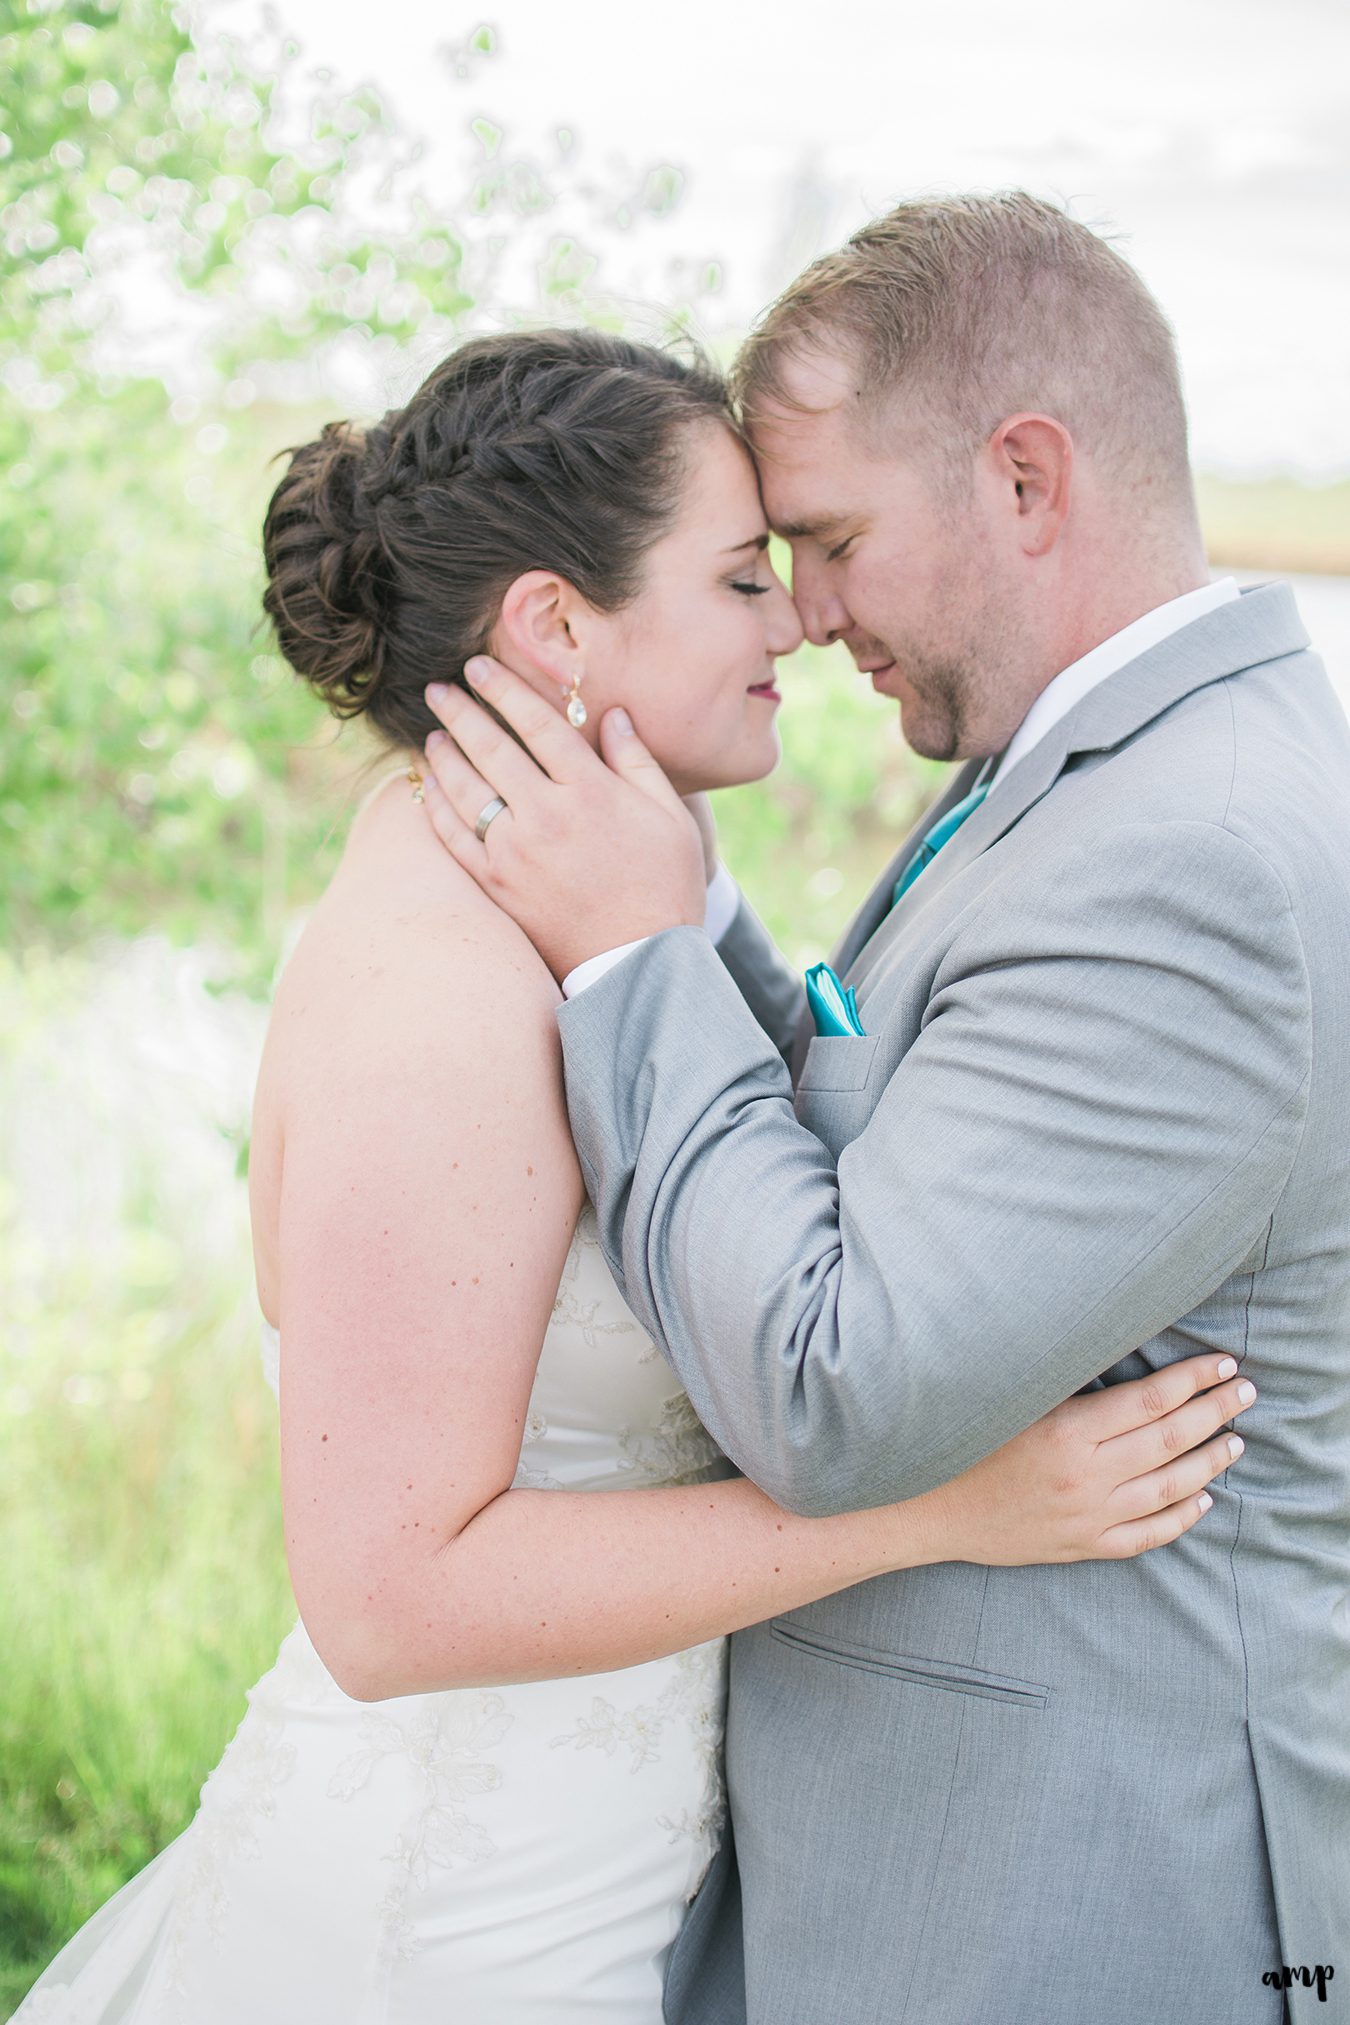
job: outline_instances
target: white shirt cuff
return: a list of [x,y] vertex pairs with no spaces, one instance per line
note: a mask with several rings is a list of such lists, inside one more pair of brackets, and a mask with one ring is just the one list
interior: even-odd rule
[[[720,861],[708,886],[705,907],[705,929],[714,944],[718,943],[730,927],[740,907],[741,896],[739,887],[725,866]],[[596,982],[634,950],[651,938],[645,936],[585,960],[566,975],[561,984],[564,998],[570,1000]]]
[[714,945],[720,942],[733,923],[741,903],[741,894],[737,883],[724,864],[719,861],[712,880],[707,889],[705,919],[705,929]]
[[578,965],[563,978],[561,987],[565,999],[571,999],[596,982],[629,954],[642,946],[651,937],[643,937],[598,954]]

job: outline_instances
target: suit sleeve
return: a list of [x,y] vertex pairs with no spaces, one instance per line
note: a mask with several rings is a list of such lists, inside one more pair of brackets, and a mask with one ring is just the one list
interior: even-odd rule
[[733,922],[716,944],[717,954],[758,1024],[785,1060],[789,1058],[798,1024],[807,1011],[804,980],[784,959],[769,933],[742,894]]
[[635,1312],[664,1346],[702,1420],[743,1472],[791,1511],[815,1516],[907,1499],[957,1475],[1202,1301],[1251,1252],[1273,1215],[1301,1137],[1310,1066],[1309,990],[1300,937],[1283,883],[1256,850],[1215,825],[1123,826],[1062,854],[1019,894],[973,914],[939,963],[921,1030],[838,1163],[794,1114],[788,1070],[701,933],[670,930],[560,1014],[572,1125],[607,1256]]

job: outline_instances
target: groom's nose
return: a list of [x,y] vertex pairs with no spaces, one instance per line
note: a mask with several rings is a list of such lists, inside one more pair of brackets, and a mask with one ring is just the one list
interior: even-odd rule
[[817,646],[829,645],[846,634],[851,622],[846,608],[817,565],[799,563],[794,559],[792,594],[807,638]]

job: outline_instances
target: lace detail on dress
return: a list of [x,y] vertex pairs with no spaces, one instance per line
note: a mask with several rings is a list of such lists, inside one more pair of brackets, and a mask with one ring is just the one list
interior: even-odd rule
[[[598,1348],[601,1337],[646,1336],[635,1319],[625,1308],[608,1320],[600,1319],[604,1307],[614,1308],[613,1283],[597,1285],[595,1298],[587,1299],[579,1293],[579,1283],[597,1264],[608,1280],[594,1207],[587,1201],[582,1207],[552,1312],[553,1323],[577,1328],[588,1348]],[[647,1338],[637,1361],[644,1364],[660,1353]]]
[[524,1448],[545,1440],[549,1433],[549,1422],[538,1409],[531,1409],[528,1414],[522,1441],[522,1456],[512,1481],[512,1488],[555,1489],[564,1488],[560,1479],[548,1472],[530,1467],[524,1460]]
[[634,1479],[643,1484],[687,1485],[707,1480],[711,1474],[720,1473],[724,1458],[720,1449],[699,1420],[687,1395],[679,1390],[662,1403],[656,1427],[646,1429],[626,1427],[619,1431],[619,1442],[624,1456],[620,1467],[632,1472]]
[[379,1908],[383,1947],[405,1961],[411,1959],[423,1941],[409,1913],[409,1896],[428,1887],[432,1870],[485,1862],[497,1853],[496,1843],[482,1822],[474,1819],[462,1803],[501,1786],[503,1769],[483,1755],[501,1742],[514,1720],[499,1692],[463,1691],[410,1700],[408,1715],[392,1713],[389,1703],[363,1716],[359,1724],[360,1748],[339,1765],[328,1786],[329,1797],[347,1802],[364,1789],[382,1760],[393,1759],[416,1768],[423,1788],[422,1804],[406,1818],[386,1858],[396,1873]]
[[690,1878],[686,1888],[686,1901],[691,1900],[701,1884],[719,1844],[725,1820],[726,1800],[722,1753],[728,1681],[725,1641],[720,1639],[678,1654],[675,1660],[677,1679],[670,1691],[676,1709],[695,1739],[703,1784],[694,1802],[677,1813],[658,1816],[658,1825],[669,1829],[671,1841],[688,1840],[693,1846]]
[[571,1730],[550,1739],[553,1748],[571,1745],[577,1752],[595,1748],[611,1758],[621,1750],[629,1755],[629,1771],[635,1774],[659,1759],[663,1732],[668,1722],[695,1736],[701,1774],[701,1789],[678,1815],[657,1815],[657,1825],[668,1830],[671,1842],[687,1838],[694,1846],[694,1868],[686,1896],[692,1899],[717,1847],[724,1817],[725,1797],[721,1758],[727,1684],[724,1641],[715,1640],[673,1656],[674,1676],[654,1701],[634,1704],[623,1710],[602,1696],[593,1696],[589,1714],[578,1717]]
[[198,1814],[193,1824],[189,1860],[175,1907],[165,1953],[165,1995],[184,1995],[189,1943],[199,1948],[205,1938],[218,1947],[222,1942],[230,1909],[229,1878],[234,1867],[258,1854],[258,1825],[275,1812],[277,1791],[294,1771],[297,1746],[287,1737],[284,1715],[264,1703],[255,1693],[250,1708],[221,1760],[204,1785]]

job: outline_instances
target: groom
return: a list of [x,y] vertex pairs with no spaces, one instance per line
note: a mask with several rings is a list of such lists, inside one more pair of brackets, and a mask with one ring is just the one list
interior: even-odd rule
[[[675,1948],[665,1996],[670,2025],[1249,2025],[1350,2018],[1350,733],[1285,587],[1209,584],[1196,520],[1177,367],[1167,324],[1134,272],[1100,239],[1050,206],[1020,195],[906,203],[808,271],[770,312],[742,355],[738,385],[772,524],[792,542],[794,595],[811,638],[844,641],[922,754],[965,762],[878,881],[833,960],[860,1018],[807,1001],[743,903],[715,951],[703,927],[702,876],[688,818],[620,712],[605,725],[606,768],[506,670],[471,677],[561,783],[515,793],[483,845],[451,846],[533,937],[570,996],[560,1015],[572,1123],[609,1261],[711,1430],[745,1474],[792,1511],[821,1515],[910,1497],[952,1477],[1071,1393],[1210,1347],[1230,1350],[1259,1383],[1240,1485],[1215,1484],[1215,1509],[1174,1547],[1124,1563],[991,1568],[956,1563],[880,1578],[734,1637],[727,1752],[732,1827]],[[444,719],[492,793],[504,734],[460,696]]]

